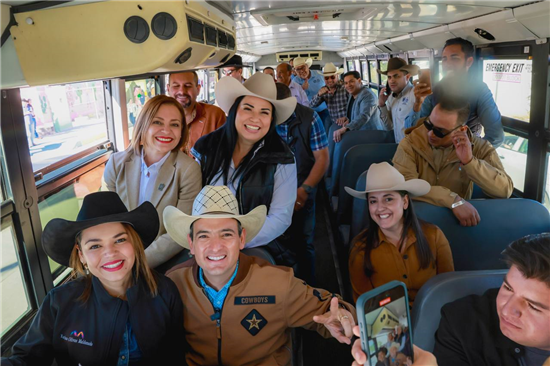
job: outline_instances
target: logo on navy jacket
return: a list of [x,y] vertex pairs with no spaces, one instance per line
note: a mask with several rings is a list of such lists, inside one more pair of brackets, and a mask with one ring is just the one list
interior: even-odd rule
[[71,334],[68,336],[61,334],[61,339],[62,339],[68,342],[73,343],[81,344],[87,346],[93,346],[93,342],[85,340],[85,335],[83,331],[75,330],[69,333]]
[[253,336],[257,335],[265,326],[269,322],[256,310],[254,309],[244,317],[240,324]]

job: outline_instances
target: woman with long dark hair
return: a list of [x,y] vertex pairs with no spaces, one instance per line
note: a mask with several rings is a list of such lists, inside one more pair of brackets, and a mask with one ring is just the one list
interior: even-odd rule
[[346,191],[354,197],[368,200],[369,212],[369,226],[354,239],[349,260],[350,277],[355,301],[363,293],[393,280],[403,281],[407,286],[411,306],[419,289],[428,279],[438,274],[454,270],[451,249],[443,232],[435,225],[421,221],[416,216],[410,197],[421,196],[429,192],[430,186],[426,181],[419,179],[405,180],[403,176],[387,162],[371,165],[367,174],[366,191],[361,192],[345,187]]
[[290,226],[296,197],[297,176],[294,157],[290,149],[277,133],[274,127],[290,118],[297,104],[294,97],[278,100],[275,84],[270,76],[262,73],[256,73],[243,84],[230,77],[223,77],[216,86],[216,102],[228,115],[225,125],[198,140],[191,152],[201,164],[203,185],[226,185],[238,199],[240,213],[246,214],[259,205],[265,205],[269,208],[267,218],[260,232],[246,247],[255,247],[269,244],[269,249],[279,264],[288,264],[289,253],[275,241]]

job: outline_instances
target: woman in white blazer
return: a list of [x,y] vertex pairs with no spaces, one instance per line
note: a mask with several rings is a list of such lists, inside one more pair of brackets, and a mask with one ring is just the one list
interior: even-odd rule
[[161,214],[167,206],[174,206],[187,214],[191,213],[193,202],[202,187],[201,183],[202,179],[200,167],[194,160],[181,151],[188,138],[188,129],[183,108],[176,99],[159,94],[146,103],[136,121],[130,146],[124,151],[113,154],[107,164],[103,175],[102,190],[116,191],[129,210],[133,210],[145,201],[151,202],[156,208],[160,221],[160,228],[157,238],[145,251],[148,263],[152,269],[167,261],[183,249],[175,243],[166,232]]

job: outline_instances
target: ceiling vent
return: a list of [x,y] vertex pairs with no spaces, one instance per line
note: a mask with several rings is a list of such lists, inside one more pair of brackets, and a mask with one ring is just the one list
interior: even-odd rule
[[380,9],[377,5],[350,4],[325,5],[306,8],[265,9],[254,10],[249,13],[260,23],[265,26],[272,25],[278,25],[299,22],[326,21],[334,21],[336,18],[338,21],[355,20],[367,20],[372,18],[377,14]]
[[277,63],[278,62],[287,62],[294,58],[299,57],[310,58],[314,61],[321,61],[322,59],[322,51],[292,51],[290,52],[281,52],[276,54]]

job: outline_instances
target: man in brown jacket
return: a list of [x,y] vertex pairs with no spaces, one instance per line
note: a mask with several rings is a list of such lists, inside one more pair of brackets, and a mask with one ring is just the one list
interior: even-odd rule
[[255,365],[260,364],[291,365],[291,347],[290,328],[301,327],[319,332],[324,337],[332,336],[342,343],[351,344],[352,328],[355,323],[353,306],[327,291],[313,288],[294,276],[291,268],[270,265],[267,261],[240,253],[246,242],[252,239],[260,230],[265,220],[267,210],[265,206],[260,206],[245,215],[239,215],[237,200],[226,186],[205,186],[195,199],[192,215],[186,215],[174,207],[168,207],[164,212],[164,218],[168,232],[175,241],[191,251],[195,258],[174,268],[167,273],[178,287],[184,304],[184,322],[186,338],[191,348],[185,359],[189,365]]
[[222,109],[216,106],[205,103],[197,102],[197,98],[200,93],[201,86],[199,83],[197,72],[193,71],[170,74],[169,78],[168,91],[171,97],[177,99],[184,109],[185,113],[185,118],[189,131],[189,137],[186,145],[184,148],[184,152],[193,157],[189,152],[199,138],[215,130],[224,124],[226,120],[226,116]]
[[418,178],[428,181],[432,186],[429,193],[415,199],[451,209],[453,213],[463,226],[476,226],[480,220],[477,210],[465,200],[471,198],[474,182],[488,195],[495,198],[509,198],[513,190],[512,180],[506,173],[496,151],[489,142],[473,135],[465,124],[469,113],[469,105],[463,101],[456,99],[442,98],[428,117],[420,119],[415,126],[406,131],[406,137],[400,143],[393,159],[394,166],[404,175],[406,180]]

